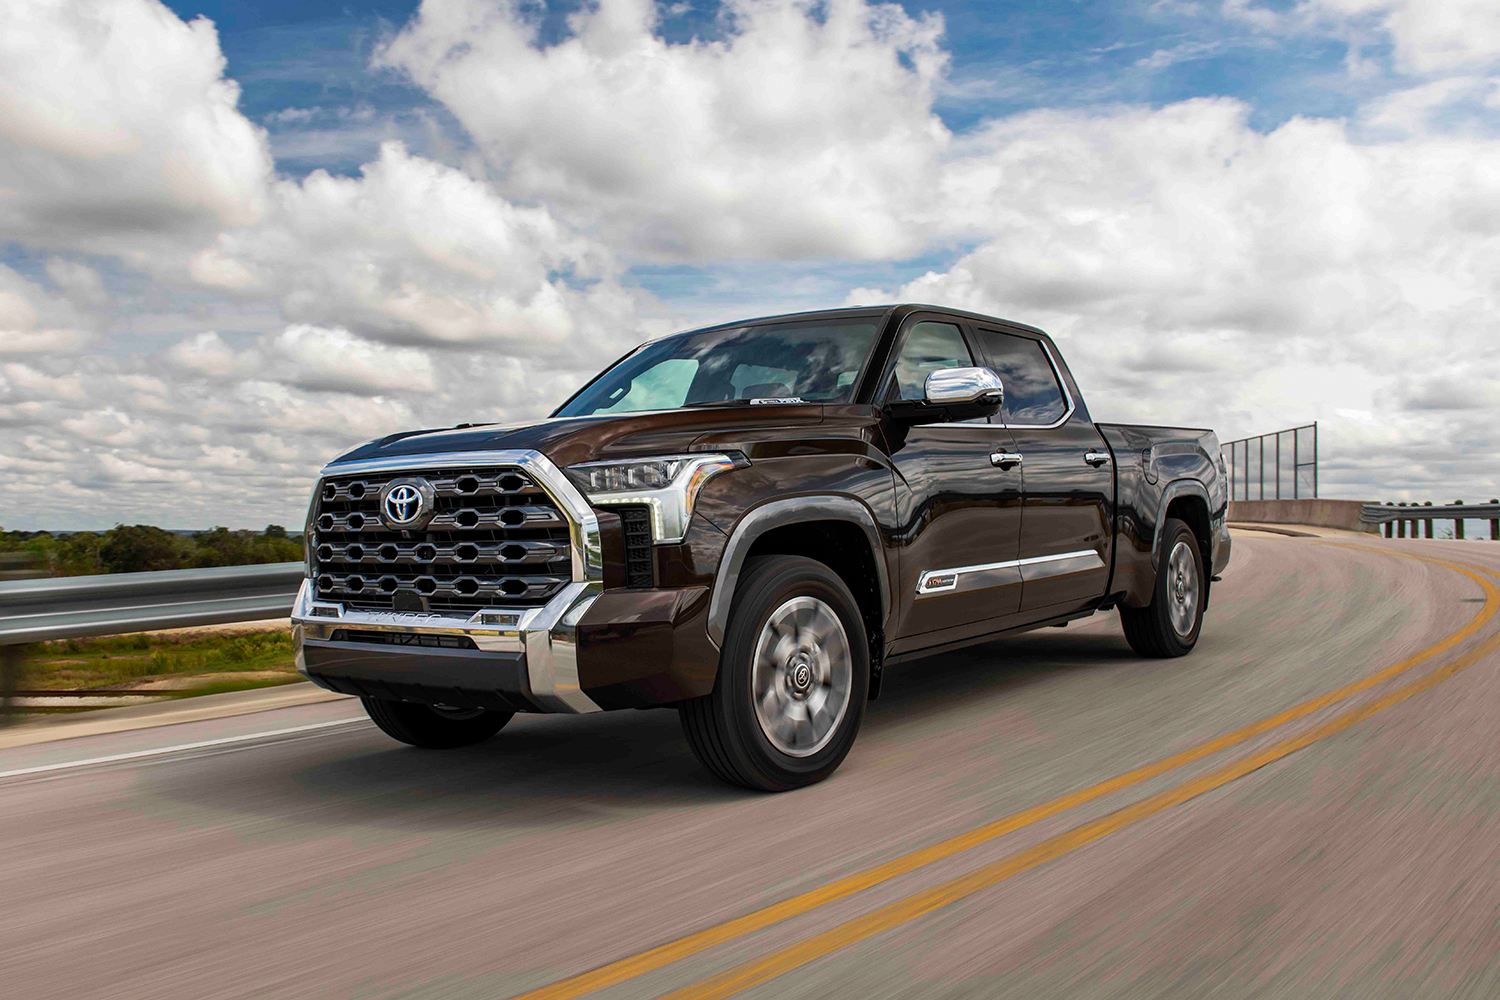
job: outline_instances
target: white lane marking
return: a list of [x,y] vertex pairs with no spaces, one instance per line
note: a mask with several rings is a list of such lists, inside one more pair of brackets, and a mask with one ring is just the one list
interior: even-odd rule
[[358,717],[349,719],[324,722],[173,746],[12,770],[0,772],[0,779],[149,757],[238,743],[368,721],[364,718]]

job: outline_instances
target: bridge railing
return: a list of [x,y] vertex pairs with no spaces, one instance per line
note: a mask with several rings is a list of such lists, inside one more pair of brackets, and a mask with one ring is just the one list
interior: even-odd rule
[[1407,537],[1409,525],[1410,537],[1419,537],[1419,526],[1425,530],[1425,537],[1434,538],[1434,521],[1454,521],[1454,538],[1465,538],[1465,521],[1470,520],[1489,520],[1489,539],[1500,540],[1500,500],[1492,500],[1488,503],[1466,504],[1459,502],[1435,506],[1430,502],[1419,504],[1365,504],[1361,512],[1361,520],[1366,523],[1383,524],[1385,537]]

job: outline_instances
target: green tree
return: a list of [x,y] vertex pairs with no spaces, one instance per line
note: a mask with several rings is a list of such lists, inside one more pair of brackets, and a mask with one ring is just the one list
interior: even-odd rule
[[164,570],[182,568],[184,549],[183,540],[157,527],[144,525],[125,526],[119,525],[107,533],[107,539],[100,549],[99,556],[107,571],[116,573]]
[[105,537],[93,532],[79,532],[65,536],[58,541],[49,568],[55,575],[64,576],[92,575],[106,572],[101,552],[106,541]]
[[259,561],[254,556],[251,532],[232,531],[222,526],[216,526],[210,531],[198,534],[193,538],[197,551],[192,564],[201,567],[230,566],[251,564]]

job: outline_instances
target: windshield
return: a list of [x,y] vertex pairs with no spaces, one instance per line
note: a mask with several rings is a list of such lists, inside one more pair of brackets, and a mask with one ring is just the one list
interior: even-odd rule
[[797,399],[813,402],[847,403],[876,336],[876,319],[859,319],[751,326],[679,335],[650,344],[609,370],[556,412],[556,417],[677,408],[694,404],[757,399]]

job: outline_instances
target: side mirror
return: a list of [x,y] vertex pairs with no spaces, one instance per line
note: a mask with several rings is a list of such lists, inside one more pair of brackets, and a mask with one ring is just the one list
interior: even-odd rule
[[925,383],[924,393],[928,404],[948,406],[970,404],[990,407],[988,415],[1002,406],[1004,395],[1003,385],[997,374],[987,367],[940,369],[929,374]]
[[888,407],[893,418],[912,424],[922,424],[968,420],[992,415],[998,411],[1004,400],[1003,385],[998,375],[988,367],[942,368],[929,374],[925,382],[923,401],[893,401]]

